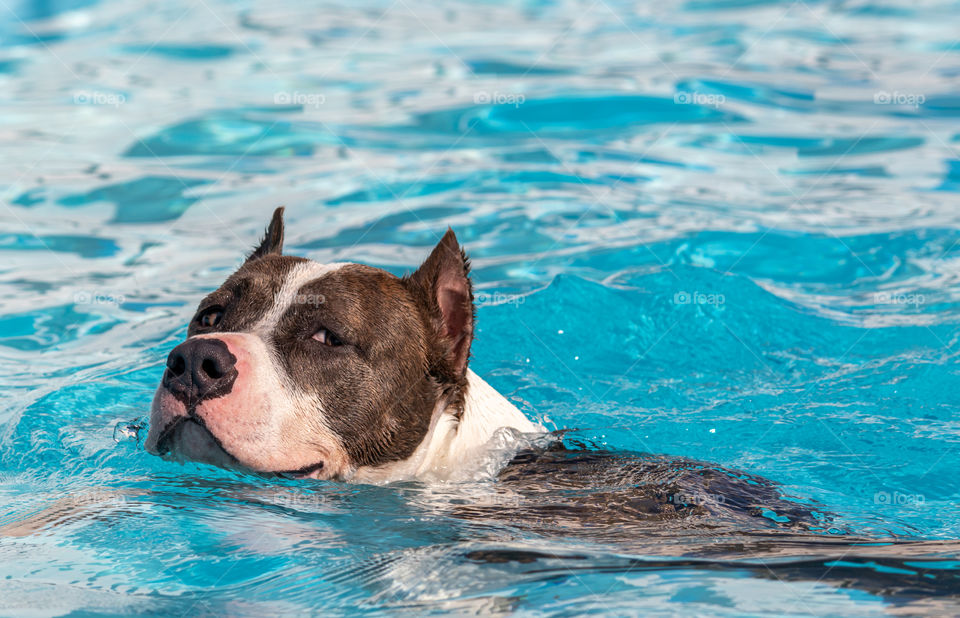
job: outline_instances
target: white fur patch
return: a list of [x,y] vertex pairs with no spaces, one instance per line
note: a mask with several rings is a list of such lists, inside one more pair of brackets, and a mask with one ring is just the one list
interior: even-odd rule
[[468,476],[490,449],[490,443],[500,430],[506,429],[525,434],[546,432],[545,428],[531,421],[504,397],[469,368],[467,372],[468,386],[464,409],[459,422],[443,401],[439,404],[428,432],[415,452],[405,460],[380,466],[359,468],[349,480],[358,482],[383,483],[412,479],[431,480],[450,480]]
[[301,287],[322,276],[336,271],[348,263],[339,263],[323,264],[313,261],[296,264],[287,275],[269,310],[251,330],[265,339],[269,339],[269,335],[289,308],[297,303],[319,304],[324,299],[305,297],[300,292]]

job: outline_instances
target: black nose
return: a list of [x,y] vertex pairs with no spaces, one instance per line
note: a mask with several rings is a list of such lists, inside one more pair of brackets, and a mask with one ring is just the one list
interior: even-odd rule
[[195,404],[207,399],[219,397],[229,393],[237,376],[235,365],[236,359],[222,340],[209,338],[192,338],[173,349],[167,359],[167,367],[162,380],[163,385],[177,398],[189,404]]

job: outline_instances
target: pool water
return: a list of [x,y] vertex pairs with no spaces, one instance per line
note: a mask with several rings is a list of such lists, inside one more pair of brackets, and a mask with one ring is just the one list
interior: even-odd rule
[[[960,612],[960,371],[960,51],[958,2],[939,0],[583,2],[345,3],[45,1],[0,3],[0,218],[0,611],[10,615],[148,612],[182,614],[364,613],[705,614],[872,614]],[[731,545],[706,522],[599,530],[515,521],[491,477],[450,485],[341,485],[264,479],[151,457],[142,448],[147,411],[168,351],[182,339],[196,303],[236,268],[279,204],[287,205],[287,252],[323,261],[359,261],[400,274],[416,267],[449,224],[472,255],[479,308],[473,368],[533,418],[589,449],[690,458],[772,480],[791,501],[832,515],[822,530],[782,540]],[[519,440],[505,435],[497,453],[509,452]]]

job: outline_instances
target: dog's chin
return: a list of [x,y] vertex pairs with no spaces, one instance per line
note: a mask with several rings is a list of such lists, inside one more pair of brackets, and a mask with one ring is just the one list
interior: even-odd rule
[[190,461],[209,464],[224,468],[242,469],[246,468],[238,460],[227,452],[207,429],[193,419],[184,419],[175,422],[175,425],[164,430],[163,434],[158,441],[158,452],[166,458],[181,462]]
[[199,422],[192,418],[181,418],[165,428],[157,441],[155,452],[167,459],[182,462],[189,461],[210,464],[218,467],[258,474],[296,479],[324,479],[324,464],[320,462],[296,469],[271,471],[258,470],[246,465],[228,452],[211,432]]

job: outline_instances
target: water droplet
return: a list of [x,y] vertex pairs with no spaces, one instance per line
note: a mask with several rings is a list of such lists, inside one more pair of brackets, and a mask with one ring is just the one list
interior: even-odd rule
[[136,420],[119,422],[114,426],[113,438],[116,443],[127,441],[133,441],[139,443],[139,432],[144,426],[143,422],[138,419]]

